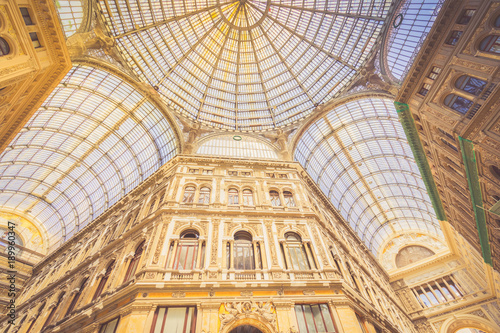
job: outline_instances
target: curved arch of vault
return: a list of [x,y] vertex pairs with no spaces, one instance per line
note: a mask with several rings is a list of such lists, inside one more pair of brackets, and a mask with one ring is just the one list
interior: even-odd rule
[[40,108],[0,156],[0,206],[3,210],[17,213],[37,221],[44,226],[49,236],[48,241],[52,250],[98,216],[153,173],[167,161],[176,155],[179,146],[173,128],[159,109],[145,96],[128,83],[105,70],[78,64],[73,67]]
[[418,230],[441,237],[442,233],[402,127],[398,120],[397,113],[391,100],[378,97],[361,97],[337,106],[309,125],[298,140],[294,153],[294,159],[301,164],[372,252],[377,256],[380,247],[387,239],[410,230]]

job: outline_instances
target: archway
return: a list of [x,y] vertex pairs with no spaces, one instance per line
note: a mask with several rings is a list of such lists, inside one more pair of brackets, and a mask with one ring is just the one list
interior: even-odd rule
[[488,333],[493,332],[500,332],[500,327],[493,322],[484,318],[477,316],[469,314],[462,315],[456,315],[444,321],[438,333],[479,333],[484,332]]
[[258,329],[253,326],[247,325],[241,325],[243,326],[239,326],[230,331],[230,333],[263,333],[262,331]]

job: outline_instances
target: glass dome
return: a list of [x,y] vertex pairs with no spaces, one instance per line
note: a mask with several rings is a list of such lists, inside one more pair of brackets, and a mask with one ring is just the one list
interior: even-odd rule
[[162,1],[131,0],[126,3],[119,0],[98,2],[109,33],[115,37],[118,46],[128,64],[141,79],[157,89],[167,103],[179,113],[193,120],[217,128],[242,131],[258,131],[286,126],[310,115],[317,106],[338,95],[348,85],[367,59],[379,35],[391,2],[383,0],[347,1],[272,2],[251,0],[229,1],[218,0]]

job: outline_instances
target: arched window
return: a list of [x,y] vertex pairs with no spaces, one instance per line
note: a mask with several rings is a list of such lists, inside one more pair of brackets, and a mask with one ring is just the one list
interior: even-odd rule
[[228,194],[228,204],[231,205],[238,205],[239,203],[239,195],[238,190],[234,189],[229,189]]
[[93,297],[93,300],[97,299],[102,293],[112,271],[114,267],[115,261],[113,260],[108,266],[104,275],[104,276],[100,279],[99,284]]
[[68,316],[75,308],[81,295],[85,288],[88,280],[88,277],[84,278],[78,290],[73,296],[72,300],[66,312],[66,315],[64,316]]
[[210,202],[210,192],[211,192],[210,188],[206,187],[202,187],[200,190],[200,194],[199,196],[198,203],[203,204],[209,204]]
[[360,289],[358,285],[356,277],[354,272],[349,263],[350,262],[346,262],[347,268],[351,277],[351,279],[356,290],[357,288],[358,292]]
[[416,245],[411,245],[403,248],[397,254],[395,259],[396,263],[396,267],[399,268],[406,266],[423,259],[433,256],[435,253],[431,250],[425,247]]
[[479,49],[482,51],[493,53],[500,54],[500,36],[498,35],[489,35],[480,42]]
[[339,259],[338,255],[334,254],[332,250],[331,252],[332,256],[336,267],[341,277],[343,278],[343,272],[340,266],[340,257]]
[[33,320],[32,319],[31,323],[25,333],[29,333],[34,326],[38,318],[42,312],[46,304],[44,302],[39,308],[37,313]]
[[252,241],[252,236],[248,232],[242,231],[238,231],[234,236],[234,268],[241,270],[251,270],[255,269],[255,263],[253,246]]
[[487,82],[467,75],[463,75],[459,77],[455,83],[455,85],[457,88],[462,90],[468,93],[478,96],[482,91],[485,87]]
[[197,231],[191,230],[187,230],[182,233],[177,247],[175,258],[174,257],[173,269],[180,270],[189,270],[196,269],[197,258],[199,249],[199,235]]
[[290,207],[294,207],[296,206],[292,193],[288,191],[284,191],[283,193],[285,204],[286,206]]
[[450,94],[445,98],[444,103],[445,105],[463,114],[466,114],[469,110],[473,103],[472,101],[460,96],[454,94]]
[[4,56],[9,54],[10,52],[10,47],[8,43],[4,38],[0,37],[0,56]]
[[254,204],[253,197],[253,193],[251,190],[247,189],[243,190],[243,204],[249,206],[253,206]]
[[124,283],[128,281],[133,278],[137,269],[140,260],[142,255],[144,244],[144,240],[137,248],[133,257],[129,264],[127,271],[125,276]]
[[273,190],[269,192],[272,206],[281,206],[281,202],[280,197],[278,192]]
[[489,168],[491,173],[496,179],[500,181],[500,168],[496,167],[498,166],[492,165]]
[[285,256],[285,260],[288,269],[299,270],[307,270],[311,269],[311,265],[307,255],[306,251],[299,235],[291,232],[285,234],[286,244],[286,248],[285,250],[288,255],[288,261]]
[[183,200],[182,202],[185,203],[192,203],[194,202],[195,190],[196,190],[195,187],[191,186],[189,186],[185,188]]
[[150,203],[149,212],[148,210],[148,215],[152,213],[153,213],[157,198],[156,197],[152,199]]
[[64,297],[65,293],[63,291],[59,297],[57,302],[55,306],[51,309],[50,313],[47,318],[42,328],[42,329],[50,325],[58,308]]

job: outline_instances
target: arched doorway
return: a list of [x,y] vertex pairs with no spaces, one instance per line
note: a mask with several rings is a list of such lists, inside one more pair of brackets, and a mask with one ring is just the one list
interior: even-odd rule
[[230,331],[230,333],[263,333],[262,331],[252,326],[248,325],[241,325],[243,326],[239,326]]

